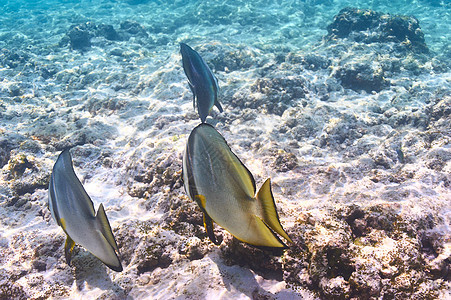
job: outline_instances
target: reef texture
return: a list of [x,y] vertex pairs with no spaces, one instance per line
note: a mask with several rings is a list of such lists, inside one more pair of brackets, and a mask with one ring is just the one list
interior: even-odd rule
[[425,42],[424,35],[419,25],[419,21],[414,17],[398,15],[393,16],[368,9],[346,8],[339,12],[332,23],[327,28],[328,34],[325,39],[347,38],[357,42],[372,43],[388,43],[392,42],[411,51],[421,53],[428,53],[429,50]]
[[[1,9],[0,22],[10,25],[0,30],[0,189],[0,299],[90,298],[111,299],[201,299],[205,298],[256,299],[447,299],[451,288],[451,188],[451,94],[448,4],[418,1],[407,7],[390,5],[392,1],[381,1],[381,10],[397,14],[339,6],[333,1],[287,1],[281,4],[256,1],[163,2],[135,1],[56,3],[42,9],[26,1],[9,1]],[[178,42],[186,42],[199,52],[218,78],[224,113],[213,110],[208,122],[214,125],[255,177],[257,188],[269,177],[281,223],[294,242],[285,250],[260,250],[238,241],[218,226],[214,228],[221,246],[212,245],[204,230],[201,210],[185,194],[181,174],[183,150],[190,131],[199,123],[181,64]],[[47,202],[47,184],[58,153],[71,146],[75,170],[97,208],[103,202],[119,247],[124,271],[115,273],[81,247],[76,245],[71,267],[64,260],[64,234],[51,217]]]

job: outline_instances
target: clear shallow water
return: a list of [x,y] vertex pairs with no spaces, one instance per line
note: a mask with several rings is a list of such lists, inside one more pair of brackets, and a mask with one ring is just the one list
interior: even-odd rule
[[[204,38],[232,41],[245,40],[249,43],[282,42],[298,47],[308,46],[310,40],[318,41],[325,32],[325,27],[342,8],[349,7],[357,7],[363,9],[371,9],[387,13],[414,16],[419,19],[429,47],[437,51],[450,50],[448,45],[450,28],[449,20],[450,8],[446,1],[310,1],[251,1],[231,1],[187,2],[169,1],[164,3],[157,1],[147,1],[142,4],[131,5],[126,1],[37,1],[7,1],[2,8],[3,34],[10,32],[9,28],[14,28],[25,35],[33,35],[33,40],[50,39],[56,34],[67,30],[65,26],[88,21],[92,22],[109,20],[112,25],[119,25],[123,20],[133,19],[151,30],[155,28],[154,34],[189,33],[193,37],[204,32]],[[225,35],[223,26],[237,28]]]
[[[448,289],[441,274],[449,252],[450,194],[449,100],[450,90],[450,5],[445,1],[204,1],[143,2],[121,1],[6,1],[0,9],[0,140],[1,150],[0,213],[2,218],[0,242],[4,278],[19,278],[18,283],[6,281],[18,295],[39,296],[166,298],[177,296],[243,298],[259,295],[280,298],[332,296],[334,284],[352,295],[360,292],[350,281],[375,282],[371,293],[381,296],[410,290],[400,284],[391,290],[385,279],[400,282],[409,277],[415,286],[421,286],[415,278],[427,278],[424,289],[414,291],[422,295]],[[203,234],[198,208],[185,195],[180,180],[181,158],[188,134],[199,122],[181,65],[178,42],[186,42],[199,51],[218,77],[224,114],[213,112],[209,122],[215,125],[256,178],[258,188],[267,177],[272,177],[274,195],[284,228],[297,239],[294,247],[313,257],[310,261],[288,249],[283,259],[291,262],[279,267],[276,259],[235,244],[226,233],[223,247],[214,247]],[[74,270],[64,265],[64,235],[49,215],[46,186],[51,168],[61,150],[72,145],[75,168],[96,206],[103,202],[121,249],[125,272],[111,273],[80,247]],[[339,11],[347,6],[418,18],[430,54],[412,53],[387,42],[361,43],[350,38],[326,41],[327,28]],[[313,255],[329,248],[359,250],[342,253],[354,263],[327,261],[325,267],[352,270],[351,274],[320,273],[324,266]],[[90,46],[76,50],[68,38],[71,26],[78,26],[89,34]],[[361,64],[373,90],[366,91],[347,79]],[[100,30],[100,25],[111,25],[120,38],[111,38],[111,28]],[[393,271],[389,261],[400,261],[400,273]],[[385,222],[399,222],[399,232],[390,228]],[[360,265],[389,266],[381,269],[364,268]],[[260,270],[261,261],[271,262]],[[317,267],[312,269],[299,267],[305,264]],[[313,241],[330,241],[326,246]],[[361,212],[348,207],[361,206]],[[318,278],[327,278],[321,286]],[[398,294],[408,299],[412,294]]]

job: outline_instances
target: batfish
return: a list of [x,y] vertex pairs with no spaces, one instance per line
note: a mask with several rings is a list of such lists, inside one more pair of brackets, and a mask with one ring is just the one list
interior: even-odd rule
[[218,85],[217,80],[208,66],[201,56],[189,46],[183,43],[180,44],[181,49],[180,50],[182,57],[183,68],[188,80],[189,86],[193,94],[193,106],[198,108],[197,109],[202,123],[204,123],[214,104],[218,108],[221,113],[223,110],[217,96],[218,92]]
[[98,258],[106,265],[113,270],[119,272],[123,269],[118,256],[119,251],[103,206],[101,203],[96,215],[92,201],[86,192],[76,175],[73,168],[72,159],[69,150],[65,150],[59,156],[53,168],[49,185],[49,207],[53,217],[58,225],[62,227],[67,236],[65,247],[65,256],[67,264],[70,265],[72,250],[76,243],[81,245]]
[[183,159],[183,177],[185,190],[191,199],[197,202],[203,212],[205,228],[210,239],[213,243],[218,244],[213,231],[213,221],[240,240],[255,246],[266,247],[287,247],[275,233],[292,243],[292,241],[282,227],[278,217],[269,179],[268,178],[257,193],[254,179],[251,173],[235,154],[231,150],[224,138],[210,124],[202,123],[190,133]]

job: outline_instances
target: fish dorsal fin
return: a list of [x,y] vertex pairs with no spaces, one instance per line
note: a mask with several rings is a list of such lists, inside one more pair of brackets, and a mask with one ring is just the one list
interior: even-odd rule
[[260,189],[256,196],[258,205],[260,206],[259,213],[260,211],[260,216],[263,220],[270,228],[290,242],[292,243],[292,241],[288,235],[284,230],[281,225],[279,219],[276,209],[275,202],[271,190],[270,179],[267,179]]
[[[79,206],[80,210],[92,216],[95,216],[95,211],[93,203],[76,174],[74,169],[71,155],[69,150],[65,149],[59,156],[53,170],[54,174],[53,183],[54,188],[60,185],[67,185],[69,190],[74,194],[71,201],[77,202],[77,204],[72,204]],[[58,193],[59,189],[57,187],[55,191],[56,199],[60,196]],[[68,196],[63,195],[64,198]]]
[[96,219],[100,226],[101,231],[103,235],[108,242],[114,249],[118,253],[119,253],[117,244],[114,237],[112,233],[112,230],[108,220],[104,209],[103,204],[100,204],[99,209],[98,208]]

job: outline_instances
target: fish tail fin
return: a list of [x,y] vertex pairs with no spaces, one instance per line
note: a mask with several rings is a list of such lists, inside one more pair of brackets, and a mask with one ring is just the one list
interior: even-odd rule
[[124,269],[123,268],[119,259],[119,252],[117,244],[113,235],[112,230],[107,217],[104,209],[103,204],[100,204],[96,217],[96,221],[98,222],[101,232],[106,241],[115,251],[115,263],[108,263],[102,260],[108,267],[115,271],[120,272]]
[[112,230],[108,220],[104,209],[103,204],[100,204],[99,209],[98,208],[96,219],[100,226],[101,231],[103,235],[108,242],[114,249],[118,254],[119,252],[118,247],[114,237],[112,233]]
[[266,247],[287,248],[287,247],[281,240],[278,236],[271,231],[268,225],[259,216],[253,215],[254,219],[254,223],[258,230],[262,235],[263,239],[263,240],[266,241],[259,246]]
[[65,257],[67,265],[71,266],[70,265],[71,260],[71,256],[74,246],[75,246],[75,242],[67,235],[66,241],[65,244]]
[[284,230],[281,225],[279,219],[276,209],[275,202],[271,190],[270,179],[267,179],[258,192],[256,197],[257,201],[260,206],[260,210],[261,214],[260,216],[263,220],[270,228],[283,237],[291,243],[293,243],[289,236]]

